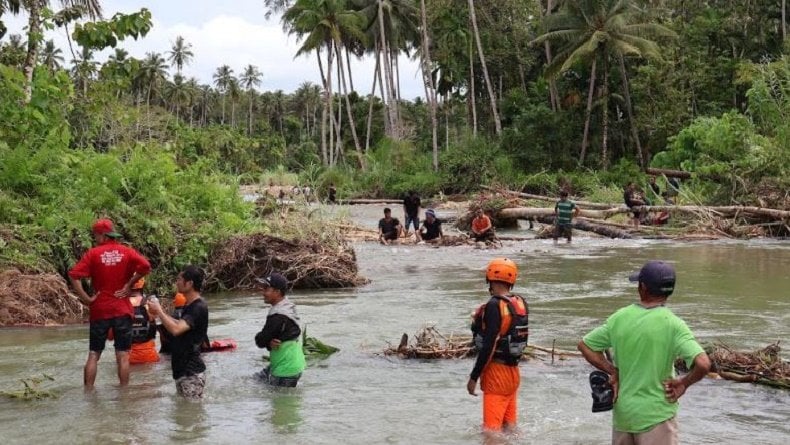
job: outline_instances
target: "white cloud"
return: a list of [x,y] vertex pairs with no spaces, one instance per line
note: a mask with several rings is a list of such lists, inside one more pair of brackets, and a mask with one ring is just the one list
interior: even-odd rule
[[[217,2],[199,1],[165,1],[146,6],[142,1],[130,0],[108,0],[104,6],[105,17],[110,17],[118,11],[131,12],[147,7],[152,11],[154,26],[147,36],[137,41],[129,39],[118,44],[135,57],[142,58],[148,52],[166,53],[177,36],[181,35],[191,45],[195,56],[192,63],[184,69],[184,75],[197,77],[201,83],[211,83],[213,73],[219,65],[227,64],[238,74],[248,64],[256,65],[264,73],[262,90],[275,90],[294,91],[303,81],[320,82],[315,54],[294,58],[299,46],[295,38],[285,34],[278,20],[264,20],[262,2],[246,0],[238,2],[234,0],[233,7],[225,6],[219,9]],[[402,56],[400,61],[402,98],[413,98],[424,94],[417,63]],[[370,91],[375,61],[369,58],[358,60],[352,59],[352,70],[355,87],[360,94],[366,94]],[[64,30],[54,30],[46,37],[51,38],[63,49],[67,62],[70,58]],[[21,32],[26,23],[24,17],[11,18],[4,17],[10,33]],[[107,50],[96,57],[103,61],[111,51]]]

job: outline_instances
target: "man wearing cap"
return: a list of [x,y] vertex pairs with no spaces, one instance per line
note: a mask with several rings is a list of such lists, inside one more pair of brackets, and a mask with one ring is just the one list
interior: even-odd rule
[[[670,264],[659,261],[650,261],[629,278],[637,283],[640,301],[620,309],[608,318],[605,323],[587,334],[577,346],[587,361],[597,368],[609,374],[614,396],[614,408],[612,441],[613,445],[638,444],[678,444],[676,415],[678,408],[678,400],[690,386],[705,376],[710,368],[710,361],[683,320],[672,313],[665,305],[675,286],[675,271]],[[674,362],[680,356],[691,371],[682,377],[675,377]],[[612,347],[614,354],[614,364],[605,358],[604,351]]]
[[270,365],[254,375],[272,386],[295,387],[306,365],[301,340],[300,320],[296,312],[295,305],[285,296],[288,288],[287,280],[280,273],[273,273],[267,277],[256,280],[261,288],[264,302],[271,305],[264,327],[255,337],[256,345],[260,348],[265,348],[270,351]]
[[418,242],[420,241],[424,241],[432,243],[440,242],[443,237],[441,222],[436,217],[435,209],[428,209],[425,213],[425,220],[419,231],[416,232]]
[[[114,229],[112,221],[108,219],[100,219],[91,227],[96,246],[88,250],[74,267],[68,273],[71,283],[82,303],[89,306],[90,316],[89,339],[89,354],[84,369],[84,385],[88,388],[92,388],[95,382],[98,363],[110,329],[114,331],[114,344],[119,379],[121,386],[127,385],[129,378],[129,352],[132,340],[132,323],[134,311],[128,298],[131,294],[133,284],[149,273],[151,268],[148,260],[131,247],[121,244],[117,240],[120,236]],[[95,293],[92,297],[83,289],[82,280],[89,277]]]

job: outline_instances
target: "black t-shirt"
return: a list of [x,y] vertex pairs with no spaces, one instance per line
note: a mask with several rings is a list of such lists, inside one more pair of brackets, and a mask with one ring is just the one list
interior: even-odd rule
[[379,222],[379,227],[384,234],[390,233],[396,231],[396,227],[400,224],[398,218],[390,218],[389,222],[385,218],[381,218]]
[[426,229],[426,232],[423,238],[429,240],[434,239],[440,236],[441,232],[441,223],[438,219],[434,219],[433,223],[429,223],[426,219],[423,224]]
[[404,206],[406,214],[410,217],[418,217],[419,209],[421,205],[421,200],[417,195],[412,196],[406,196],[404,199]]
[[201,344],[206,337],[209,318],[208,308],[204,299],[199,298],[184,308],[181,318],[190,326],[189,330],[182,335],[173,337],[172,344],[172,373],[174,379],[198,374],[204,372],[206,368],[200,354]]

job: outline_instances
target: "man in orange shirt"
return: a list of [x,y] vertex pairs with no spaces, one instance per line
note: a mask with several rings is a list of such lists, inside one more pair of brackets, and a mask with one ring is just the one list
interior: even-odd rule
[[[104,349],[109,331],[113,330],[119,381],[122,386],[128,385],[129,376],[129,350],[131,346],[131,328],[134,311],[128,298],[134,283],[150,272],[150,262],[135,250],[116,241],[121,236],[115,231],[112,221],[108,219],[99,219],[92,225],[92,232],[96,246],[88,250],[80,260],[68,273],[71,283],[82,303],[89,306],[90,316],[89,339],[89,354],[84,369],[84,384],[86,388],[92,388],[95,382],[98,362]],[[83,278],[89,278],[96,294],[90,297],[82,286]]]
[[485,431],[511,430],[515,428],[517,417],[517,395],[520,384],[520,375],[518,365],[528,341],[528,309],[526,301],[520,296],[510,293],[518,276],[517,266],[513,261],[506,258],[496,258],[489,263],[486,273],[486,279],[491,297],[484,305],[480,306],[474,315],[472,330],[478,354],[475,364],[467,384],[467,391],[475,397],[478,378],[483,392],[483,426]]
[[475,217],[472,222],[471,227],[471,232],[470,237],[477,241],[489,241],[494,239],[495,235],[492,223],[489,217],[484,213],[482,209],[477,209],[475,213]]

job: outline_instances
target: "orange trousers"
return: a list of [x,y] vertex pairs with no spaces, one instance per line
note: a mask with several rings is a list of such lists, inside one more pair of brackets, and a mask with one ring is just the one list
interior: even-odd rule
[[520,383],[520,374],[518,366],[509,366],[491,361],[483,370],[480,383],[483,394],[483,427],[487,430],[499,431],[506,425],[514,426],[517,419],[517,396]]
[[150,340],[142,343],[133,343],[130,352],[129,358],[130,364],[154,363],[159,361],[159,355],[156,349],[155,339]]

